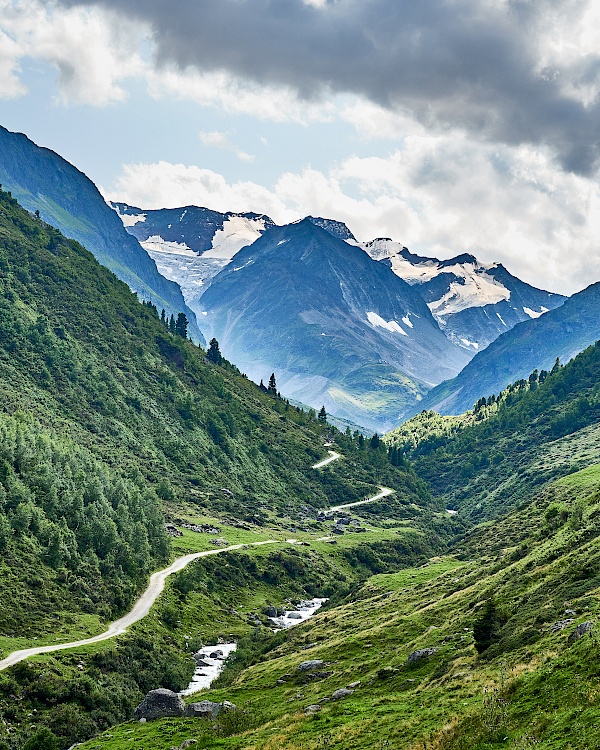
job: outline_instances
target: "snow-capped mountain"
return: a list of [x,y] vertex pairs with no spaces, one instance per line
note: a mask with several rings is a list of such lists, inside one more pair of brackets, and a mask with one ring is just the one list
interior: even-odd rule
[[[145,210],[120,202],[110,202],[111,206],[119,215],[127,231],[137,239],[155,262],[161,274],[180,285],[187,302],[197,315],[199,311],[198,301],[214,277],[231,261],[242,248],[250,245],[263,234],[276,225],[268,216],[254,213],[219,212],[200,207],[190,206],[172,209]],[[309,221],[340,239],[356,242],[354,236],[343,222],[317,217],[308,217]]]
[[337,237],[308,218],[295,224],[272,228],[250,246],[239,251],[232,262],[216,276],[201,298],[203,328],[207,336],[217,336],[224,354],[255,380],[268,377],[274,370],[281,393],[319,408],[323,404],[330,413],[381,432],[396,424],[401,414],[434,385],[458,372],[470,358],[469,353],[451,342],[442,332],[418,290],[393,274],[388,267],[371,259],[363,250]]
[[122,203],[112,202],[111,206],[116,210],[128,232],[136,237],[156,263],[161,275],[179,284],[190,307],[197,311],[197,303],[207,284],[217,273],[229,263],[241,248],[251,244],[275,224],[268,216],[251,213],[222,213],[201,207],[191,206],[173,209],[145,210]]
[[486,349],[475,356],[456,378],[442,383],[431,391],[418,406],[418,410],[432,409],[443,414],[459,414],[472,407],[480,397],[500,393],[508,384],[527,377],[535,369],[551,369],[557,357],[564,363],[600,339],[600,283],[596,283],[570,297],[559,307],[537,318],[524,321],[500,336]]
[[404,246],[387,238],[380,238],[361,246],[372,258],[386,264],[401,278],[411,285],[417,286],[426,303],[442,329],[453,342],[474,354],[482,350],[498,337],[520,322],[537,317],[563,303],[566,297],[538,289],[523,282],[508,272],[502,264],[483,265],[472,255],[464,254],[442,261],[413,254]]

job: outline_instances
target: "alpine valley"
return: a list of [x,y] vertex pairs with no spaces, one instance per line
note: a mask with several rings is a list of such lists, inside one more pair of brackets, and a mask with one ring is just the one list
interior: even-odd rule
[[[0,750],[184,750],[191,747],[237,750],[518,750],[592,750],[599,747],[600,705],[600,378],[599,283],[567,298],[523,283],[500,264],[483,265],[471,253],[444,260],[421,257],[388,238],[361,243],[342,222],[313,215],[281,227],[262,213],[224,213],[193,206],[148,211],[119,201],[108,205],[88,178],[57,155],[0,128]],[[332,415],[365,428],[334,426]]]

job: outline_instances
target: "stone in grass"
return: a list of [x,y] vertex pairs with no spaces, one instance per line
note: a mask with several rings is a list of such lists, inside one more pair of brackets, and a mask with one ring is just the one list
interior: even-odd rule
[[569,642],[573,642],[579,639],[588,633],[591,633],[593,626],[593,621],[588,621],[578,625],[575,629],[570,635],[568,639]]
[[216,717],[221,711],[223,707],[221,703],[217,703],[206,700],[189,704],[185,708],[185,716],[193,718],[204,718],[211,719]]
[[325,662],[322,660],[308,660],[303,662],[298,666],[298,670],[304,672],[312,671],[321,667],[325,666]]
[[414,663],[422,659],[426,658],[435,654],[438,652],[438,648],[430,648],[420,649],[413,652],[408,656],[408,663]]
[[318,712],[322,710],[322,707],[318,704],[314,704],[307,706],[303,711],[307,714],[313,714]]
[[134,711],[133,717],[138,720],[144,719],[154,719],[168,717],[176,717],[183,716],[185,711],[185,704],[181,697],[176,693],[168,689],[161,688],[151,691],[147,694],[142,702]]
[[357,688],[361,685],[361,681],[356,681],[354,682],[353,682],[348,685],[347,686],[348,689],[355,689]]
[[332,696],[331,696],[333,700],[339,700],[348,697],[353,694],[354,690],[345,688],[341,688],[333,692]]

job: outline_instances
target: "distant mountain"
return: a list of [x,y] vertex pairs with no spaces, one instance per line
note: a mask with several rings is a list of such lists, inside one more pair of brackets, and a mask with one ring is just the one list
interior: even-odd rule
[[[146,210],[120,202],[111,202],[111,206],[117,211],[127,231],[139,241],[156,263],[161,274],[180,285],[187,303],[198,313],[198,301],[214,277],[229,263],[242,248],[251,244],[268,230],[276,226],[272,219],[263,214],[226,212],[224,213],[201,207],[189,206],[171,209]],[[356,240],[344,222],[317,217],[307,217],[311,222],[343,240]]]
[[443,331],[456,344],[468,350],[473,354],[484,349],[499,336],[520,322],[538,317],[544,313],[561,305],[566,300],[564,296],[537,289],[510,274],[502,264],[483,265],[473,255],[464,254],[442,261],[413,254],[400,244],[386,238],[382,238],[361,245],[371,257],[390,266],[397,275],[408,283],[417,287]]
[[250,244],[275,224],[268,216],[251,213],[222,213],[205,208],[193,206],[170,209],[144,210],[124,203],[112,202],[111,206],[117,211],[127,231],[137,239],[156,263],[162,275],[180,285],[187,303],[197,312],[197,302],[210,280],[229,263],[241,248]]
[[486,349],[475,356],[469,364],[453,379],[439,385],[430,392],[413,412],[425,409],[432,409],[446,415],[461,413],[470,408],[480,397],[498,393],[510,383],[526,377],[535,369],[550,369],[558,356],[565,363],[600,338],[600,283],[596,283],[567,299],[563,305],[537,318],[518,324],[510,331],[502,335]]
[[306,219],[292,225],[272,228],[250,246],[239,251],[232,262],[216,277],[201,298],[204,329],[218,339],[225,354],[253,379],[267,378],[274,370],[282,393],[316,407],[324,404],[328,412],[381,432],[395,425],[401,414],[448,374],[457,371],[469,360],[469,354],[445,338],[419,292],[362,251]]
[[143,299],[150,300],[160,309],[164,307],[170,315],[185,312],[190,321],[189,332],[198,342],[203,340],[193,313],[188,307],[178,286],[159,273],[154,262],[136,240],[125,231],[122,223],[108,205],[89,178],[53,151],[39,147],[22,134],[13,133],[0,126],[0,183],[13,194],[29,212],[39,211],[42,219],[60,230],[64,235],[81,243],[104,265],[112,271]]

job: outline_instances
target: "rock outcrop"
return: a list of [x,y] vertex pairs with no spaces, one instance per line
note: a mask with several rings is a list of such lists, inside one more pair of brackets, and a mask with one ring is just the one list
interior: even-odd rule
[[181,697],[176,693],[168,689],[160,688],[151,691],[147,694],[141,704],[136,707],[133,715],[135,719],[139,720],[144,719],[148,720],[169,717],[180,717],[185,715],[185,704]]

